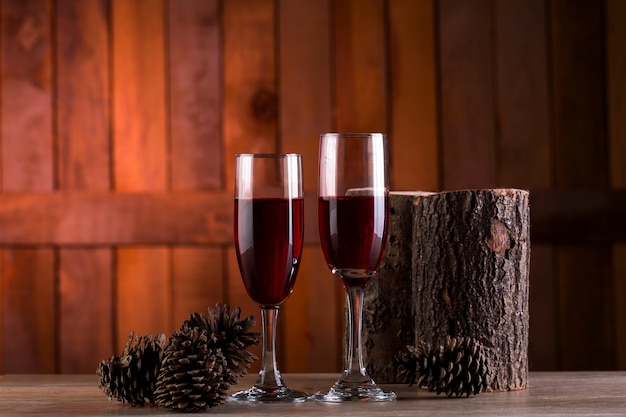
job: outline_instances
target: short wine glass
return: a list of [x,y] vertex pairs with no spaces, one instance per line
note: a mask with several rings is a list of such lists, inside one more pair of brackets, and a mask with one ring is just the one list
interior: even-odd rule
[[289,296],[293,289],[301,258],[304,231],[303,220],[302,157],[298,154],[238,154],[236,159],[234,218],[234,238],[238,264],[247,293],[261,307],[262,323],[262,365],[255,385],[247,390],[236,393],[229,397],[229,401],[264,402],[303,402],[309,397],[307,393],[290,389],[284,383],[277,366],[276,353],[276,325],[280,306]]
[[367,373],[363,358],[361,339],[361,323],[364,288],[375,274],[382,259],[388,228],[388,185],[386,136],[379,133],[351,134],[328,133],[321,136],[319,154],[318,223],[321,243],[326,261],[332,272],[341,282],[345,288],[349,322],[346,330],[348,345],[344,355],[344,367],[343,374],[327,393],[316,393],[315,398],[321,401],[333,402],[366,400],[373,401],[390,401],[396,398],[395,392],[384,392]]

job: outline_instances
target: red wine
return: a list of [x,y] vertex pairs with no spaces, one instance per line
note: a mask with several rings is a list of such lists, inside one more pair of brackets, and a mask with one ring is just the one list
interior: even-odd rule
[[269,306],[278,305],[285,301],[293,289],[301,257],[304,228],[303,223],[303,199],[269,199],[235,199],[235,226],[234,233],[237,258],[245,287],[250,297],[260,305]]
[[365,287],[371,277],[373,271],[376,271],[382,259],[387,231],[388,218],[387,213],[389,199],[385,196],[370,196],[319,197],[318,206],[318,220],[321,244],[328,265],[335,273],[338,269],[342,273],[340,278],[346,287],[355,286]]

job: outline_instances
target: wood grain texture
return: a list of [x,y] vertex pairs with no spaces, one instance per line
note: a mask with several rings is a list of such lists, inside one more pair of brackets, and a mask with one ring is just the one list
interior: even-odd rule
[[532,191],[533,211],[532,221],[533,241],[544,243],[579,244],[607,244],[626,241],[626,221],[620,213],[624,213],[626,209],[626,192],[619,190],[597,190],[542,190]]
[[112,252],[109,248],[93,249],[60,249],[59,254],[59,297],[60,301],[59,312],[59,372],[64,373],[93,373],[99,361],[110,356],[114,352],[119,353],[120,347],[113,344],[114,315],[113,308],[114,301],[113,296],[114,287],[112,277]]
[[552,183],[551,159],[553,155],[550,138],[550,125],[547,52],[546,37],[546,6],[544,0],[493,1],[495,41],[494,46],[495,76],[494,85],[497,108],[496,119],[498,140],[497,174],[498,184],[504,186],[531,189],[548,189]]
[[55,261],[54,250],[47,248],[30,248],[24,249],[2,250],[1,270],[2,283],[1,289],[2,299],[3,336],[2,355],[4,359],[3,373],[52,373],[58,371],[56,360],[57,354],[56,289],[54,269]]
[[[0,93],[1,147],[0,151],[1,187],[3,192],[51,191],[54,187],[53,123],[52,43],[51,34],[52,6],[50,1],[32,0],[21,2],[5,2],[1,5],[0,26],[0,62],[1,68]],[[3,372],[21,372],[50,373],[58,370],[56,359],[57,351],[56,294],[54,249],[37,247],[25,249],[5,248],[0,251],[2,259],[2,289],[0,296],[3,338],[2,352],[3,360]]]
[[[276,70],[275,31],[276,20],[274,2],[270,0],[236,0],[223,3],[224,32],[223,105],[223,153],[226,183],[224,187],[232,192],[235,179],[235,153],[274,153],[279,151],[277,139],[278,123],[278,107]],[[253,315],[256,319],[255,331],[261,332],[260,307],[247,296],[237,264],[234,247],[229,245],[225,250],[227,262],[226,267],[228,303],[233,307],[241,306],[243,315]],[[260,366],[258,361],[252,365],[251,372],[258,372]],[[261,355],[261,346],[251,349],[260,359]],[[279,330],[282,323],[279,319]],[[232,200],[228,207],[232,207]]]
[[161,190],[167,188],[168,184],[165,78],[164,33],[163,0],[112,0],[112,72],[114,93],[112,99],[114,124],[113,129],[114,186],[117,191],[134,191]]
[[[451,417],[466,417],[469,413],[490,416],[521,415],[530,417],[545,416],[557,417],[574,416],[589,417],[601,415],[614,416],[622,415],[626,405],[626,372],[555,372],[551,373],[531,373],[529,378],[533,389],[511,392],[482,394],[461,400],[448,400],[435,394],[406,385],[386,385],[385,389],[393,389],[398,395],[398,401],[379,403],[348,402],[341,404],[323,404],[312,400],[302,404],[271,403],[255,406],[231,403],[210,409],[207,414],[214,416],[246,415],[252,417],[289,415],[294,417],[315,416],[390,416],[405,417],[443,415]],[[172,415],[171,411],[150,407],[126,407],[120,403],[111,401],[97,388],[96,375],[0,375],[0,413],[13,414],[44,414],[52,417],[67,416],[69,412],[77,415],[102,416],[118,415],[123,416],[153,416]],[[284,374],[289,385],[311,392],[327,389],[337,378],[337,374]],[[240,385],[232,387],[231,392],[253,383],[255,376],[250,375],[242,379]]]
[[493,67],[494,53],[491,38],[491,29],[493,22],[492,1],[482,0],[468,2],[461,0],[443,0],[438,3],[438,29],[440,69],[440,110],[442,161],[442,189],[449,190],[475,188],[488,188],[497,182],[496,139],[494,117],[495,108],[493,80],[494,76]]
[[387,96],[386,92],[387,80],[387,68],[385,64],[385,38],[384,5],[382,0],[339,0],[333,2],[334,84],[335,89],[336,129],[341,132],[388,132]]
[[[606,39],[607,93],[608,136],[610,157],[610,183],[613,188],[622,190],[626,189],[626,121],[623,116],[626,112],[626,80],[622,74],[626,74],[626,49],[623,45],[626,34],[626,27],[623,23],[626,19],[626,3],[616,0],[606,0]],[[612,248],[613,284],[613,301],[615,308],[613,315],[615,319],[615,339],[616,365],[617,369],[626,369],[626,301],[626,246],[622,242]]]
[[616,361],[615,365],[617,370],[626,370],[626,303],[623,301],[626,296],[626,261],[626,244],[614,245],[612,252],[613,268],[613,302],[614,308],[613,315],[615,319],[614,325]]
[[168,0],[167,5],[169,68],[169,115],[171,137],[170,141],[171,185],[174,190],[218,189],[222,186],[221,131],[221,49],[219,5],[217,0]]
[[0,48],[0,56],[2,78],[0,98],[2,103],[0,116],[2,121],[0,132],[2,137],[1,150],[2,158],[1,169],[2,191],[51,190],[54,186],[54,171],[52,125],[52,75],[51,2],[47,0],[28,0],[21,2],[4,2],[2,6]]
[[[326,0],[312,2],[305,0],[279,0],[279,34],[280,86],[280,135],[281,152],[295,152],[303,155],[303,168],[304,190],[316,194],[317,186],[317,159],[320,134],[333,130],[332,86],[331,81],[332,72],[331,49],[330,2]],[[316,221],[315,212],[305,211],[306,222]]]
[[606,0],[606,46],[608,114],[608,129],[611,163],[611,185],[615,188],[626,189],[626,121],[623,116],[626,112],[626,81],[623,76],[626,72],[626,48],[623,47],[623,43],[626,38],[626,27],[623,23],[626,19],[626,5],[623,1],[615,0]]
[[59,0],[56,7],[56,38],[58,51],[56,60],[57,98],[56,112],[57,140],[57,165],[58,187],[64,190],[109,190],[111,186],[110,125],[109,55],[108,48],[110,38],[109,23],[108,2],[104,0],[91,0],[85,1]]
[[603,27],[604,11],[603,2],[572,2],[565,0],[552,0],[550,4],[552,53],[553,123],[555,146],[555,183],[557,187],[568,188],[605,188],[608,183],[608,169],[605,114],[606,91],[604,82],[605,78],[604,32]]
[[174,328],[178,328],[183,321],[189,318],[190,314],[194,312],[205,313],[208,307],[214,308],[217,303],[226,304],[223,271],[223,261],[222,250],[217,247],[205,247],[177,246],[172,249],[172,311]]
[[234,178],[235,153],[274,153],[278,151],[276,136],[278,127],[278,105],[276,88],[275,21],[273,0],[234,0],[223,3],[224,30],[223,35],[224,48],[223,77],[223,152],[226,186],[228,190],[233,190]]
[[3,194],[3,203],[0,207],[0,244],[12,244],[117,245],[140,244],[192,244],[196,243],[225,244],[232,243],[232,195],[224,193],[185,192],[175,193],[162,192],[146,193],[114,193],[95,192],[19,193]]
[[[261,317],[260,306],[249,297],[244,286],[238,265],[235,250],[233,246],[228,246],[224,251],[223,255],[226,259],[227,297],[228,302],[232,308],[241,307],[242,316],[246,316],[250,315],[254,316],[256,324],[249,331],[262,333],[262,321]],[[253,362],[249,371],[251,373],[259,373],[262,353],[262,344],[256,345],[248,349],[260,359]],[[277,339],[282,338],[282,315],[278,321]],[[283,347],[279,344],[277,351],[279,369],[280,371],[283,360],[278,352]]]
[[[555,249],[554,245],[538,244],[532,242],[530,275],[529,280],[529,308],[530,312],[529,323],[529,370],[554,371],[558,370],[558,337],[557,332],[558,324],[556,319],[558,308],[558,299],[556,273]],[[532,193],[531,195],[531,218],[532,214]]]
[[611,278],[610,270],[611,260],[609,249],[607,245],[589,246],[570,246],[562,245],[557,250],[558,303],[559,307],[558,316],[559,369],[577,370],[598,369],[612,369],[614,362],[614,348],[612,344],[613,332],[611,317],[613,316]]
[[294,152],[303,154],[303,176],[305,193],[305,240],[312,243],[304,248],[294,291],[281,308],[279,340],[280,344],[279,358],[284,369],[290,372],[314,372],[337,371],[340,352],[338,348],[337,332],[340,303],[339,297],[333,297],[337,292],[337,284],[324,266],[317,229],[317,178],[319,134],[333,130],[332,86],[331,33],[331,1],[281,0],[278,4],[279,27],[280,121],[279,139],[281,152]]
[[162,332],[168,335],[179,326],[173,324],[172,315],[172,301],[170,296],[172,289],[170,278],[171,258],[170,250],[164,247],[147,248],[141,247],[129,247],[116,250],[115,293],[117,297],[115,316],[115,335],[116,353],[121,352],[131,330],[143,336],[149,333],[155,335]]
[[343,288],[326,266],[322,251],[317,245],[306,245],[303,250],[302,261],[293,293],[282,308],[281,319],[283,324],[281,357],[284,364],[284,369],[298,373],[325,372],[338,372],[342,365],[343,316],[344,292]]
[[[164,0],[114,0],[112,4],[113,62],[113,107],[114,127],[113,131],[114,187],[117,192],[166,191],[169,187],[170,170],[167,155],[168,151],[166,85],[165,32]],[[175,328],[172,322],[171,252],[166,246],[148,248],[140,246],[130,246],[116,249],[116,286],[115,343],[122,348],[131,330],[141,335],[163,333],[169,334]],[[159,223],[153,223],[152,228],[158,228]]]
[[435,2],[431,0],[403,0],[388,2],[389,16],[389,37],[388,42],[389,64],[390,104],[391,108],[389,136],[390,168],[390,185],[392,190],[429,190],[436,191],[440,189],[440,166],[437,118],[437,96],[436,85],[437,69],[435,29]]
[[[79,2],[61,0],[56,4],[57,78],[57,102],[56,111],[58,136],[56,149],[57,153],[58,190],[91,190],[108,191],[111,186],[110,128],[109,37],[109,2],[97,0]],[[92,372],[99,361],[113,352],[113,321],[114,311],[112,250],[108,248],[90,249],[63,249],[59,250],[58,276],[59,328],[58,346],[59,354],[59,371],[65,373],[83,373]]]

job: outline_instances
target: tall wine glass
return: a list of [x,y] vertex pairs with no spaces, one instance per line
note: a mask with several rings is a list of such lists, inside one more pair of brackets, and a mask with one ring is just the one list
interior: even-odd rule
[[364,289],[377,270],[382,259],[388,228],[388,183],[386,137],[381,133],[348,134],[328,133],[321,136],[319,154],[318,221],[321,244],[326,261],[332,272],[342,283],[346,291],[346,301],[348,309],[347,348],[345,352],[343,374],[328,392],[315,394],[317,400],[333,402],[361,400],[380,401],[390,401],[396,398],[395,392],[384,392],[367,373],[362,354],[361,332],[362,305]]
[[301,258],[303,237],[303,213],[304,209],[301,154],[241,154],[236,156],[234,227],[235,245],[238,263],[245,287],[249,296],[260,305],[262,317],[262,367],[254,386],[231,396],[230,401],[270,402],[279,401],[298,402],[305,401],[309,395],[286,387],[277,366],[275,346],[276,340],[276,327],[280,304],[286,300],[293,289]]

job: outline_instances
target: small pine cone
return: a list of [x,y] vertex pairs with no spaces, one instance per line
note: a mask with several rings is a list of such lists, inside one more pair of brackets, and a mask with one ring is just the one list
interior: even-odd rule
[[230,385],[224,378],[228,375],[227,368],[227,360],[220,349],[214,349],[211,345],[213,338],[205,329],[183,323],[180,329],[173,333],[170,344],[166,349],[160,372],[157,379],[155,396],[157,402],[160,406],[183,412],[198,412],[224,403],[227,395],[227,391]]
[[239,377],[245,375],[252,362],[258,358],[249,351],[248,347],[259,344],[261,334],[248,331],[255,325],[254,316],[247,316],[240,320],[241,309],[237,306],[231,314],[228,305],[217,304],[215,310],[208,308],[207,313],[194,313],[184,322],[183,326],[205,330],[209,336],[208,343],[209,347],[215,350],[220,349],[227,362],[228,376],[225,380],[230,384],[236,384]]
[[407,351],[400,352],[396,357],[398,377],[411,385],[415,384],[430,391],[434,391],[438,394],[444,393],[449,397],[454,396],[458,397],[463,396],[475,395],[488,388],[491,375],[488,364],[488,355],[486,349],[475,339],[467,337],[452,338],[448,336],[443,344],[433,348],[430,344],[422,342],[417,347],[407,346]]
[[95,372],[100,376],[99,386],[110,399],[115,399],[133,405],[140,405],[151,404],[155,402],[154,392],[156,385],[156,378],[159,372],[167,340],[164,334],[160,333],[154,339],[151,334],[142,337],[131,332],[123,353],[119,356],[112,356],[107,360],[103,360]]

